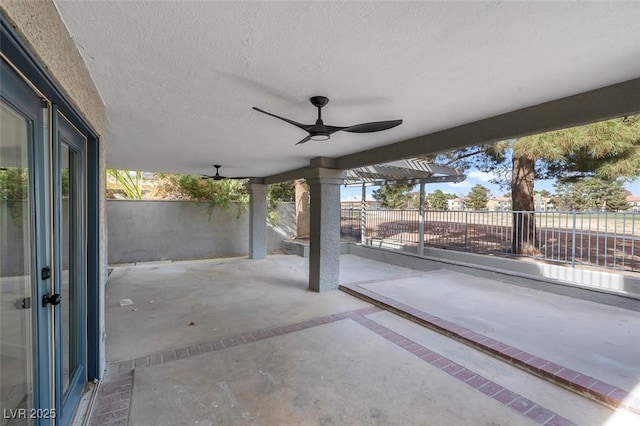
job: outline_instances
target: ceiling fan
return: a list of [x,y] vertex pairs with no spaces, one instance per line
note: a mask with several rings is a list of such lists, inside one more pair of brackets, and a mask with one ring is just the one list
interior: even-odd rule
[[216,181],[224,180],[225,179],[235,179],[237,180],[248,179],[248,177],[230,177],[222,176],[219,174],[219,170],[221,166],[222,165],[212,165],[216,168],[216,172],[214,176],[210,175],[201,174],[201,179],[212,179]]
[[328,126],[323,123],[321,116],[321,110],[329,101],[328,97],[320,96],[315,96],[310,98],[310,102],[318,109],[318,117],[315,124],[309,125],[296,122],[276,115],[255,107],[253,109],[260,112],[282,120],[299,128],[309,133],[309,135],[298,142],[296,145],[308,142],[310,140],[328,140],[332,134],[339,131],[343,131],[355,133],[368,133],[381,131],[393,128],[401,124],[403,120],[396,120],[372,122],[358,124],[344,127]]

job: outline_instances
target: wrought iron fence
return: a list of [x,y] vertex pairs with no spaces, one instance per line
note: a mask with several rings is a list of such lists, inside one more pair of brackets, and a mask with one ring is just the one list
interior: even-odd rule
[[[523,255],[523,248],[528,251],[527,256],[562,263],[586,265],[632,271],[640,270],[640,214],[621,212],[524,212],[502,211],[441,211],[427,210],[424,214],[424,224],[423,243],[425,247],[436,247],[478,253],[511,254]],[[359,208],[342,209],[342,235],[370,244],[405,247],[418,246],[420,242],[420,210],[366,210],[363,215]],[[519,224],[520,232],[513,232],[514,221]]]

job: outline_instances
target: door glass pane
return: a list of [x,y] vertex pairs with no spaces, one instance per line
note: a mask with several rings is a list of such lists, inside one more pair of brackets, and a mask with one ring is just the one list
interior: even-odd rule
[[74,152],[62,142],[60,152],[61,200],[60,206],[61,212],[61,222],[62,228],[60,233],[62,269],[61,279],[62,311],[62,343],[63,353],[62,378],[63,392],[67,391],[74,368],[73,356],[75,347],[74,321],[73,315],[74,295],[72,288],[75,278],[74,274],[76,263],[73,255],[74,243],[70,230],[74,228],[73,223],[75,219],[73,214],[76,194],[76,185],[71,165]]
[[32,408],[32,369],[31,274],[31,223],[29,189],[29,162],[28,147],[30,143],[31,128],[30,122],[7,105],[0,101],[0,405],[9,415],[2,416],[1,424],[6,424],[11,416],[10,410],[27,409]]
[[58,115],[58,142],[53,156],[57,164],[54,175],[55,179],[54,220],[57,233],[54,258],[59,266],[56,273],[56,291],[61,294],[62,300],[55,312],[56,343],[60,349],[57,364],[60,379],[57,384],[62,400],[60,414],[62,419],[70,418],[81,392],[85,380],[83,339],[86,334],[86,317],[83,312],[84,301],[86,250],[84,246],[85,222],[83,167],[83,156],[86,140],[83,135],[68,122],[62,115]]

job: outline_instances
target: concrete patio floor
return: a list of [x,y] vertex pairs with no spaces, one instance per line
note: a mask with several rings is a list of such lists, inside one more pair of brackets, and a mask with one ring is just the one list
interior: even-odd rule
[[[320,294],[307,291],[308,260],[296,256],[274,255],[262,260],[235,258],[115,267],[106,288],[108,370],[93,413],[92,424],[259,424],[270,425],[299,424],[500,425],[533,424],[622,425],[640,423],[640,416],[625,410],[613,410],[469,346],[338,290]],[[633,392],[640,384],[640,345],[640,313],[442,270],[421,272],[345,254],[341,258],[341,282],[392,299],[486,335],[622,389]],[[119,306],[120,299],[131,298],[135,305]]]

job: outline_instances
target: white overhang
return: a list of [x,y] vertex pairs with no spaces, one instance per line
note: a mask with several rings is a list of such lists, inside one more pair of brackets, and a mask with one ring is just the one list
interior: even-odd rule
[[[228,176],[255,176],[271,183],[306,170],[314,157],[332,158],[340,169],[351,169],[483,142],[488,142],[640,111],[640,2],[146,2],[75,2],[54,0],[105,102],[108,167],[187,173],[213,173],[212,164],[222,164],[221,172]],[[250,109],[255,106],[300,122],[312,124],[317,115],[307,98],[325,94],[331,100],[322,113],[325,124],[342,126],[371,121],[402,118],[405,123],[393,129],[371,134],[336,133],[327,141],[293,145],[306,134],[300,129]]]

